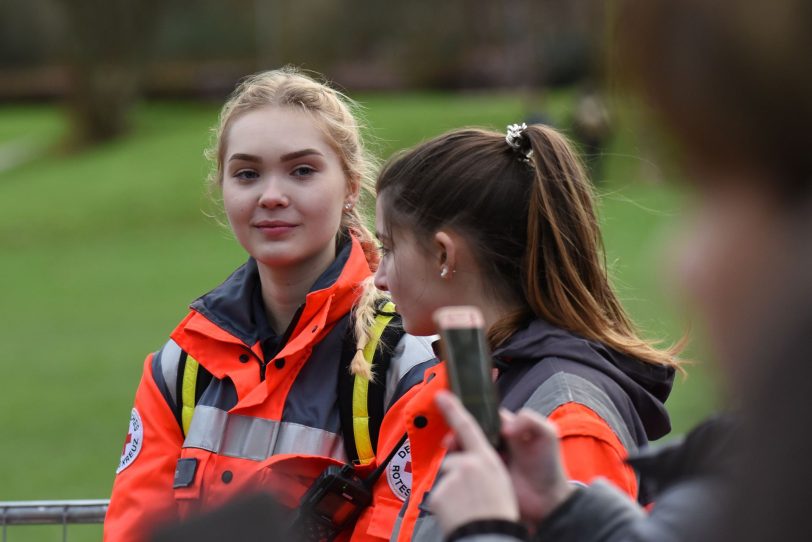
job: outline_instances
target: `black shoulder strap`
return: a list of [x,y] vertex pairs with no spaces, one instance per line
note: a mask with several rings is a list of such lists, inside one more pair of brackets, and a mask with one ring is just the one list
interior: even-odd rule
[[386,377],[391,363],[394,350],[404,334],[399,315],[396,315],[389,323],[382,334],[380,341],[380,345],[375,354],[373,364],[375,380],[370,383],[368,395],[368,409],[370,418],[369,429],[373,449],[377,449],[380,427],[384,417],[385,409]]

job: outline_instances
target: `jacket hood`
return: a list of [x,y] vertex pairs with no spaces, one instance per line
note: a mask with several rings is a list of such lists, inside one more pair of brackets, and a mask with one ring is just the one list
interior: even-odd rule
[[531,322],[529,326],[516,332],[508,341],[494,351],[497,366],[507,367],[516,362],[527,361],[535,362],[547,358],[559,358],[573,361],[599,371],[615,382],[628,395],[642,422],[648,438],[654,440],[670,432],[670,420],[664,404],[672,389],[675,370],[671,367],[650,364],[618,352],[599,343],[590,341],[540,319]]

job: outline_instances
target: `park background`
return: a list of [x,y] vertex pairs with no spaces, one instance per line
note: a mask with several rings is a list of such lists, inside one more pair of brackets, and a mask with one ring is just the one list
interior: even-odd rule
[[[362,104],[371,147],[380,158],[456,126],[479,125],[502,131],[508,123],[543,120],[581,143],[593,171],[605,239],[606,259],[614,284],[645,336],[673,343],[689,331],[687,378],[679,376],[669,406],[676,435],[712,411],[719,397],[698,323],[683,308],[669,278],[675,263],[676,230],[689,224],[678,217],[691,203],[678,170],[669,166],[669,154],[638,101],[617,89],[607,58],[611,50],[611,4],[586,1],[459,0],[380,3],[372,1],[174,0],[4,0],[0,5],[0,256],[0,500],[108,498],[127,427],[132,401],[146,354],[159,348],[195,298],[217,285],[247,257],[219,219],[217,204],[205,194],[204,182],[210,166],[203,157],[222,102],[242,75],[290,63],[322,73]],[[583,108],[585,97],[605,109],[607,115],[592,147],[584,143]],[[8,531],[9,541],[60,539],[60,527],[16,527]],[[70,541],[101,539],[98,525],[70,527]]]

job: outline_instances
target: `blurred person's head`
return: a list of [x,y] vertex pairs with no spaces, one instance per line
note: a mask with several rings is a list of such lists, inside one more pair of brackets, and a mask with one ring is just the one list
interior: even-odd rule
[[744,425],[739,442],[742,457],[724,519],[714,540],[808,540],[812,442],[807,431],[810,403],[809,382],[812,377],[809,338],[812,321],[812,154],[808,147],[812,113],[812,72],[809,68],[809,53],[812,49],[812,4],[808,0],[738,1],[708,2],[701,0],[623,0],[617,35],[620,47],[617,67],[650,104],[654,114],[676,143],[698,198],[698,211],[683,244],[683,280],[705,318],[729,380],[741,401]]
[[[655,117],[676,142],[699,202],[683,244],[681,278],[704,316],[712,340],[724,363],[741,359],[764,321],[773,317],[764,309],[777,290],[793,287],[780,278],[782,267],[789,265],[799,220],[809,211],[809,194],[812,177],[812,153],[809,149],[809,131],[812,124],[812,72],[809,68],[809,53],[812,49],[812,4],[806,0],[781,0],[767,3],[748,0],[709,2],[702,0],[624,0],[615,33],[619,46],[617,68],[651,106]],[[730,372],[739,375],[742,367]]]
[[395,156],[384,168],[377,179],[377,232],[385,253],[375,278],[378,287],[390,291],[408,332],[419,335],[435,332],[431,316],[436,308],[446,305],[478,305],[484,312],[492,346],[496,346],[533,318],[539,318],[653,364],[674,364],[671,353],[658,350],[639,337],[611,287],[604,265],[601,235],[594,209],[592,186],[571,146],[560,133],[541,124],[525,128],[511,145],[504,134],[477,129],[460,129],[442,135]]
[[[378,262],[377,246],[361,214],[362,206],[356,205],[361,190],[372,193],[375,161],[365,148],[361,134],[361,125],[355,102],[340,92],[292,67],[253,74],[242,81],[222,108],[212,147],[206,153],[215,165],[209,179],[211,187],[222,192],[224,177],[228,175],[229,158],[227,154],[236,124],[252,114],[258,115],[265,114],[266,119],[257,118],[255,124],[275,124],[281,128],[281,121],[270,116],[284,117],[294,123],[314,128],[337,160],[344,187],[323,215],[325,221],[336,220],[333,235],[352,233],[358,238],[373,270]],[[268,142],[279,146],[292,144],[283,132],[277,137],[270,133]]]

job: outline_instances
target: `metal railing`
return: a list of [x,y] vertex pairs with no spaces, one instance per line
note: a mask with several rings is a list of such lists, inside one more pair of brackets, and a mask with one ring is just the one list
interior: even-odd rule
[[67,528],[69,524],[82,524],[103,523],[109,502],[106,498],[96,500],[64,500],[42,501],[0,501],[0,526],[2,530],[2,542],[7,542],[7,527],[13,525],[62,525],[62,541],[67,542]]

